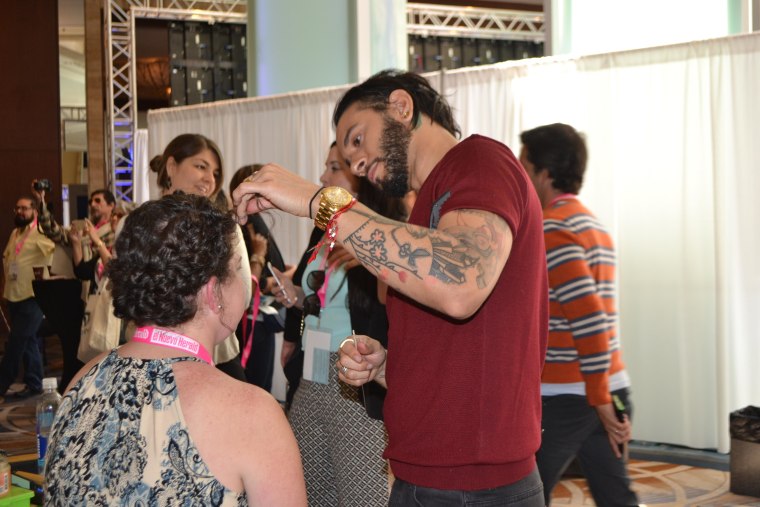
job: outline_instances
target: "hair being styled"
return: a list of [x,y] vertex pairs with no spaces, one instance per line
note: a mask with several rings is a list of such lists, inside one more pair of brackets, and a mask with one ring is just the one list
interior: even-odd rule
[[412,125],[417,125],[421,120],[420,114],[424,114],[457,138],[461,136],[461,131],[453,116],[451,108],[446,99],[433,89],[429,82],[418,74],[391,69],[379,72],[347,91],[337,104],[333,116],[333,123],[336,127],[341,117],[353,103],[358,102],[364,106],[383,113],[389,105],[389,96],[394,90],[403,89],[412,97],[414,108],[412,120]]
[[219,166],[219,170],[217,175],[215,175],[215,187],[212,193],[212,199],[221,188],[223,181],[223,163],[220,149],[213,141],[202,135],[198,134],[181,134],[173,139],[166,147],[162,155],[153,157],[149,164],[150,170],[157,173],[157,183],[162,190],[166,191],[171,188],[171,182],[166,169],[167,162],[170,157],[174,159],[178,165],[185,159],[196,155],[207,148],[214,153],[217,159]]
[[190,320],[196,315],[198,291],[214,276],[223,284],[234,274],[230,272],[229,263],[235,249],[237,225],[230,215],[221,211],[207,198],[178,192],[154,201],[148,201],[126,216],[124,226],[115,243],[115,255],[106,268],[112,285],[114,313],[117,317],[134,321],[138,326],[152,323],[161,326],[175,326]]
[[110,190],[104,189],[98,189],[91,192],[90,197],[91,202],[92,198],[98,194],[102,194],[107,204],[115,205],[116,199],[114,195]]
[[585,140],[571,125],[557,123],[538,127],[521,133],[520,138],[526,152],[527,158],[535,167],[536,172],[546,169],[552,179],[552,186],[563,192],[577,194],[581,189],[587,161],[587,150]]
[[253,174],[262,168],[264,164],[253,164],[240,167],[233,175],[229,185],[229,190],[231,196],[233,192],[242,182],[245,178]]

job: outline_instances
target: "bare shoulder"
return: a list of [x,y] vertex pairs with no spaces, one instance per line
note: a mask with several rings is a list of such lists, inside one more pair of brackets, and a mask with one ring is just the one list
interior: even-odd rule
[[193,410],[199,407],[205,411],[212,409],[218,414],[224,414],[225,418],[224,425],[231,424],[241,419],[248,419],[256,413],[256,418],[281,415],[282,411],[277,401],[267,392],[255,386],[237,380],[217,369],[195,363],[189,363],[175,368],[175,375],[179,387],[183,410]]
[[245,489],[252,504],[264,505],[301,506],[306,504],[302,469],[298,447],[283,410],[275,399],[267,392],[253,385],[235,380],[217,369],[195,363],[176,366],[175,371],[184,418],[202,455],[216,476],[226,485],[237,491]]

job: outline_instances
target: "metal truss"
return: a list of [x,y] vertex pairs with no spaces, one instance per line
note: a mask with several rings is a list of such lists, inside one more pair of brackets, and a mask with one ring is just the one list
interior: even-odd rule
[[431,36],[446,36],[464,38],[478,38],[543,42],[545,38],[543,13],[537,12],[479,8],[407,3],[407,32],[412,35]]
[[87,117],[86,112],[86,107],[81,106],[61,106],[60,109],[61,121],[86,121]]
[[[112,187],[117,198],[129,202],[133,201],[134,142],[137,110],[135,56],[135,18],[149,18],[245,23],[247,18],[247,0],[106,0],[105,5],[105,41],[107,57],[110,67],[107,72],[106,143],[106,160],[109,178],[108,186]],[[543,13],[534,12],[471,8],[409,3],[407,7],[407,32],[411,34],[535,41],[544,41]]]
[[107,185],[113,188],[116,198],[130,202],[134,200],[133,188],[134,148],[137,108],[135,59],[135,19],[140,17],[205,21],[212,23],[219,21],[245,23],[247,16],[247,0],[209,0],[205,1],[183,0],[106,0],[105,5],[105,40],[107,60],[110,64],[107,74],[106,141],[106,157],[108,180]]

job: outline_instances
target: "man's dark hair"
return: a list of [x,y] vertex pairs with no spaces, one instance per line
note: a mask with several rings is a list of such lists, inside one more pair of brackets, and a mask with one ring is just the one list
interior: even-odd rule
[[360,84],[353,87],[345,93],[336,105],[333,116],[333,123],[335,127],[346,110],[355,102],[379,112],[384,112],[389,104],[388,100],[390,95],[394,90],[403,89],[412,97],[414,108],[412,120],[412,125],[417,125],[421,120],[420,115],[425,114],[434,122],[440,125],[457,138],[461,136],[461,131],[453,116],[451,108],[446,99],[433,89],[429,82],[418,74],[391,69],[379,72]]
[[38,210],[39,206],[40,203],[36,197],[30,194],[22,194],[15,200],[17,201],[22,199],[29,200],[31,203],[31,207],[37,210]]
[[587,150],[584,138],[571,125],[556,123],[525,131],[519,136],[526,151],[527,158],[535,167],[536,172],[546,169],[552,179],[553,187],[563,192],[577,194],[581,189],[587,161]]
[[98,189],[91,192],[90,197],[90,201],[92,201],[93,197],[98,194],[102,194],[107,204],[115,205],[116,199],[114,195],[110,190],[104,189]]
[[229,262],[235,250],[237,224],[230,215],[220,211],[208,198],[176,192],[159,200],[147,202],[126,216],[123,230],[115,242],[115,255],[106,268],[111,281],[115,316],[133,321],[140,326],[150,323],[162,326],[175,326],[190,320],[195,316],[197,309],[196,297],[199,290],[214,276],[223,284],[232,276],[239,276],[230,272]]

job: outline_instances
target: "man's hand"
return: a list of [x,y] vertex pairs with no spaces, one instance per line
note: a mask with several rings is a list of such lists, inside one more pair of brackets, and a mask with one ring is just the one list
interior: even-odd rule
[[353,335],[344,340],[339,349],[339,358],[336,364],[340,380],[351,385],[360,386],[373,380],[386,387],[385,376],[385,368],[387,356],[387,352],[379,341],[364,335]]
[[31,187],[31,192],[41,207],[46,205],[45,204],[45,191],[43,190],[39,190],[35,189],[34,184],[34,182],[32,182]]
[[73,225],[67,230],[68,238],[72,245],[81,245],[83,235],[81,230]]
[[[624,415],[624,421],[619,422],[613,406],[611,402],[610,404],[601,405],[594,407],[608,435],[608,438],[613,451],[618,458],[622,457],[625,451],[625,444],[631,440],[632,430],[632,426],[627,415]],[[623,445],[623,453],[618,447]]]
[[248,215],[271,209],[278,209],[296,216],[306,217],[310,216],[309,203],[311,198],[320,187],[308,181],[276,164],[267,164],[258,171],[244,180],[233,192],[233,202],[236,207],[238,222],[242,224],[246,223]]

